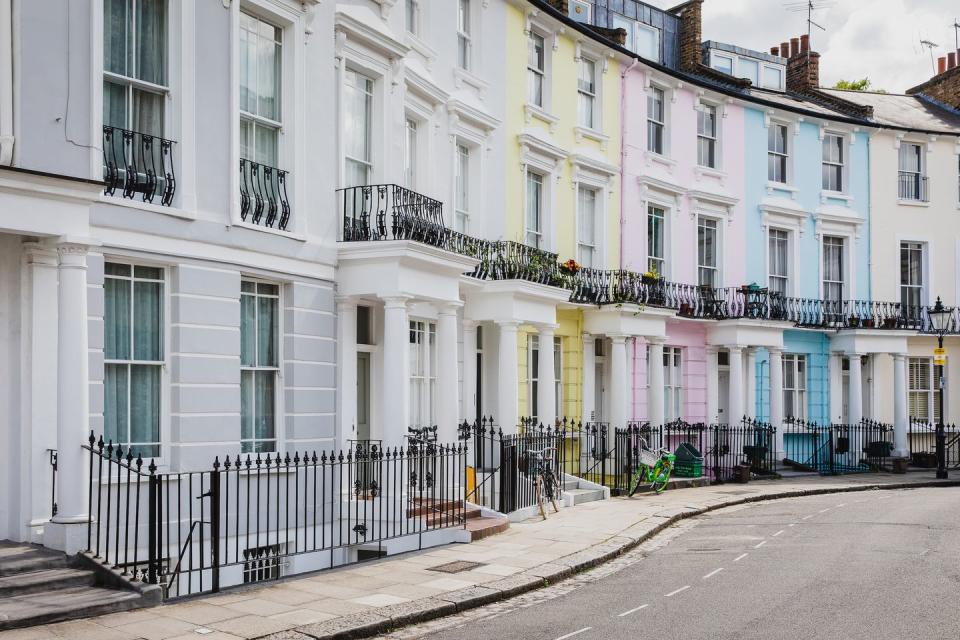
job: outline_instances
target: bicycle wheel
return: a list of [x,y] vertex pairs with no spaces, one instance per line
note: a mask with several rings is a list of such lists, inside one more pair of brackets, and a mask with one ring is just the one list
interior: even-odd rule
[[631,497],[638,491],[646,476],[647,467],[640,465],[635,470],[631,478],[628,497]]
[[555,513],[559,511],[556,499],[559,493],[559,484],[551,469],[546,469],[543,474],[543,477],[546,497],[550,502],[554,509]]
[[538,474],[535,483],[535,492],[538,508],[543,520],[547,520],[547,515],[544,502],[545,502],[544,495],[543,477],[542,474]]
[[667,488],[672,468],[671,463],[667,460],[661,460],[654,469],[654,480],[651,486],[657,495]]

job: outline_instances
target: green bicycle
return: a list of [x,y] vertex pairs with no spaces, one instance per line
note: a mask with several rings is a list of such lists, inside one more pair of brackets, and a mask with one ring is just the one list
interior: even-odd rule
[[642,484],[647,484],[657,494],[661,493],[667,486],[677,456],[664,449],[655,451],[648,447],[645,439],[640,437],[639,462],[631,477],[629,494],[630,498],[637,492]]

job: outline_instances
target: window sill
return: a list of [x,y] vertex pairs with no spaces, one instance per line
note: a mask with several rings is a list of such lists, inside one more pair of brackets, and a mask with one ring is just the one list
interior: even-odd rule
[[575,126],[574,129],[576,142],[579,143],[584,139],[592,140],[600,144],[601,150],[606,151],[609,143],[610,137],[594,128],[590,128],[581,126]]
[[929,207],[931,206],[929,201],[912,200],[902,199],[897,199],[897,204],[902,206],[919,207]]
[[307,240],[306,235],[291,231],[285,231],[245,222],[241,220],[236,220],[230,226],[244,228],[260,232],[271,234],[301,242],[306,242]]
[[698,165],[694,168],[694,172],[697,178],[708,177],[718,179],[721,183],[725,181],[727,177],[727,173],[717,168],[706,167]]
[[169,207],[130,199],[119,196],[112,196],[101,193],[99,199],[100,202],[123,207],[135,209],[148,212],[161,214],[181,219],[192,221],[196,219],[196,212],[171,206]]
[[843,192],[838,192],[826,190],[821,190],[821,203],[824,204],[829,200],[840,200],[846,202],[849,206],[854,200],[853,196]]
[[677,161],[666,156],[652,151],[647,151],[643,154],[648,164],[654,163],[663,165],[672,171],[677,165]]
[[768,180],[767,185],[768,195],[771,191],[776,190],[785,191],[793,193],[797,193],[801,190],[798,187],[790,185],[789,183],[784,183]]
[[542,108],[530,103],[526,103],[524,107],[525,123],[530,124],[533,118],[535,118],[547,124],[551,133],[555,132],[557,123],[559,122],[559,118],[549,113]]
[[489,83],[483,80],[472,72],[455,66],[454,71],[455,84],[459,89],[464,83],[472,87],[482,94],[484,92],[489,88]]

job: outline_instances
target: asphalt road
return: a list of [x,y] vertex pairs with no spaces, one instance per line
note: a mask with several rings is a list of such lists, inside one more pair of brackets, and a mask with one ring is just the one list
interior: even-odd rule
[[960,488],[926,489],[839,494],[782,500],[722,510],[683,523],[613,563],[544,589],[465,614],[402,630],[391,637],[445,639],[606,640],[625,638],[847,639],[858,638],[960,639]]

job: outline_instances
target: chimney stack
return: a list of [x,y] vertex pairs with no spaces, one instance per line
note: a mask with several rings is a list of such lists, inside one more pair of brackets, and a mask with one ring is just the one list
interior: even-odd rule
[[[791,43],[793,50],[787,61],[786,84],[787,90],[802,93],[819,88],[819,60],[820,54],[809,49],[809,40],[806,35],[799,38],[792,38]],[[782,47],[787,47],[786,43]]]
[[785,58],[790,58],[790,47],[789,42],[782,42],[780,48],[781,56]]
[[770,48],[770,54],[774,56],[779,56],[779,47],[775,46]]
[[679,60],[681,71],[694,71],[703,63],[702,42],[702,6],[703,0],[689,0],[679,11],[680,24],[679,43]]
[[809,50],[809,46],[810,42],[809,35],[805,34],[800,37],[800,53],[807,53]]
[[957,56],[956,52],[949,52],[947,55],[947,70],[954,69],[957,65]]
[[944,73],[947,69],[946,68],[947,60],[945,56],[938,57],[937,66],[937,75]]
[[795,38],[791,38],[790,43],[791,46],[790,51],[790,57],[793,57],[799,54],[799,48],[800,39],[796,37]]

